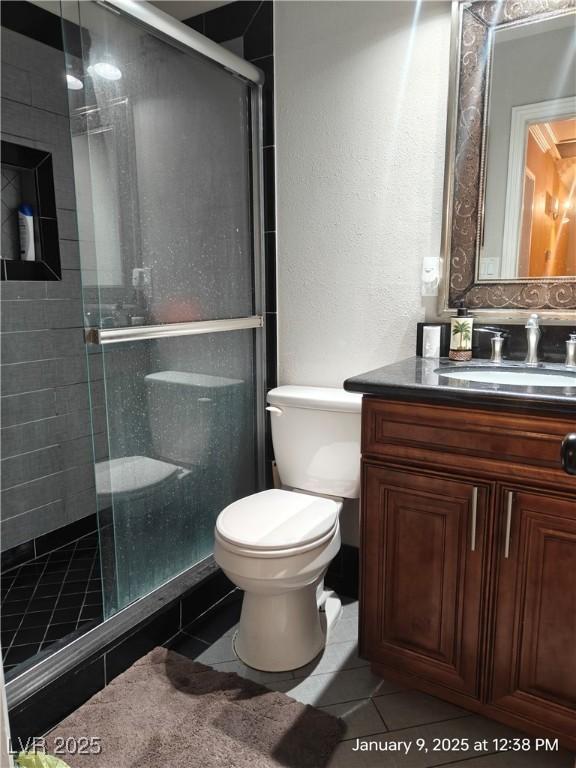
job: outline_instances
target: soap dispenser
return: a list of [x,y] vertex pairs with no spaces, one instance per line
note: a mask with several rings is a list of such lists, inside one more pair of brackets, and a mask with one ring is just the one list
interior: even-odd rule
[[463,301],[459,301],[456,316],[451,319],[450,347],[449,354],[449,358],[458,361],[468,361],[472,359],[472,341],[473,319]]
[[565,365],[569,367],[576,367],[576,333],[571,333],[569,338],[566,342],[566,356]]

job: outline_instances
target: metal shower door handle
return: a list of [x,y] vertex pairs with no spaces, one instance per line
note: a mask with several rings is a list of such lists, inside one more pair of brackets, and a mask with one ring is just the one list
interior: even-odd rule
[[87,343],[98,345],[115,344],[125,342],[144,341],[153,339],[172,338],[184,336],[210,334],[220,332],[243,330],[263,327],[265,321],[261,315],[253,315],[244,317],[215,320],[211,320],[171,323],[159,325],[148,325],[113,328],[85,328],[85,338]]

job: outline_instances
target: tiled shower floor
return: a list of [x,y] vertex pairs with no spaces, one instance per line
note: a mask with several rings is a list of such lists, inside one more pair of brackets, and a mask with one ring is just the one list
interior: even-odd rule
[[15,667],[71,634],[80,634],[103,619],[101,572],[97,533],[92,533],[59,549],[4,572],[0,577],[2,622],[1,627],[1,641],[5,675],[10,677]]

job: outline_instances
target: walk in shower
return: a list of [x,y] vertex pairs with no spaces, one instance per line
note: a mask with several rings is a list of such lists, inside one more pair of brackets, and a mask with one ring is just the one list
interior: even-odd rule
[[[68,123],[75,187],[74,204],[68,207],[77,218],[80,270],[63,261],[63,278],[76,283],[82,302],[84,380],[89,399],[91,462],[97,517],[96,530],[58,547],[58,526],[41,534],[52,536],[50,551],[26,550],[31,556],[3,572],[3,607],[20,604],[2,638],[10,696],[16,701],[41,681],[49,680],[55,656],[60,669],[94,651],[98,644],[125,630],[136,604],[144,616],[148,597],[192,572],[212,556],[214,519],[224,506],[263,487],[264,354],[261,195],[261,73],[252,65],[145,4],[118,0],[61,4],[63,55],[68,91]],[[27,651],[15,652],[33,637]]]

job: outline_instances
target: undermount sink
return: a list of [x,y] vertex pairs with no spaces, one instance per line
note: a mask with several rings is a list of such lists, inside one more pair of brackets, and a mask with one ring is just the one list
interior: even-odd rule
[[455,367],[439,368],[434,372],[443,377],[481,383],[535,387],[533,386],[559,388],[576,387],[576,372],[539,369],[541,370],[521,369],[496,369],[491,367],[463,368]]

